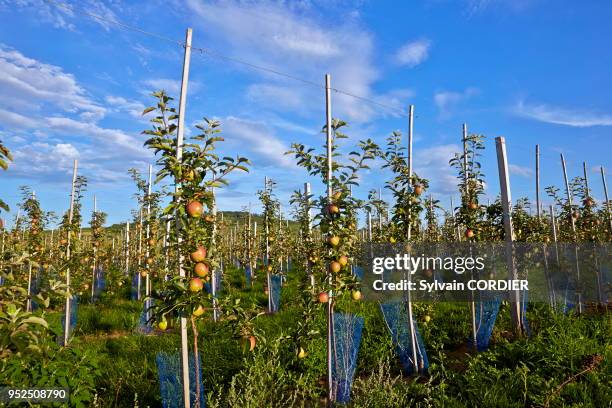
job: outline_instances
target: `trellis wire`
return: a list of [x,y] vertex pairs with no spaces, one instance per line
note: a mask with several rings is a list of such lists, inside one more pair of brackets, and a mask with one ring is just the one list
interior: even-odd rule
[[[409,330],[409,321],[407,309],[407,305],[402,302],[393,302],[391,303],[384,303],[380,305],[385,321],[405,373],[410,374],[415,374],[415,365],[413,359],[414,354],[412,348],[411,334]],[[415,344],[417,348],[417,361],[418,373],[425,373],[429,366],[428,358],[424,344],[416,323],[413,320],[413,329],[415,334],[416,340]]]
[[[181,367],[181,358],[178,352],[173,353],[159,352],[156,356],[156,362],[160,387],[160,393],[163,408],[182,408],[185,406],[183,398],[183,389]],[[189,380],[190,386],[189,390],[191,407],[196,407],[196,378],[194,353],[189,353]],[[198,365],[200,368],[197,376],[197,380],[200,385],[200,408],[206,408],[205,395],[202,382],[202,368],[201,357],[198,353]]]
[[335,397],[336,403],[348,403],[350,400],[350,394],[357,365],[357,360],[364,323],[364,318],[353,314],[343,313],[334,313],[334,346],[332,370],[332,393]]

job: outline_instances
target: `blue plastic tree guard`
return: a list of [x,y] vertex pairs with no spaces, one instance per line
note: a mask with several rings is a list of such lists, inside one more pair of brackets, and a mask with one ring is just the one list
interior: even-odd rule
[[352,265],[352,274],[361,280],[362,278],[363,280],[364,270],[363,266],[356,265]]
[[137,331],[142,334],[149,334],[153,332],[152,322],[148,322],[150,315],[151,314],[146,312],[151,309],[154,304],[154,299],[147,299],[143,305],[143,309],[140,316]]
[[[184,408],[181,358],[179,352],[171,353],[159,352],[156,356],[156,360],[162,405],[163,408]],[[195,361],[193,353],[190,353],[189,358],[190,399],[192,408],[197,406],[196,387]],[[201,356],[198,355],[199,372],[197,376],[200,386],[200,399],[199,408],[206,408],[205,395],[202,380],[202,371]]]
[[245,271],[246,287],[252,286],[251,285],[252,271],[251,266],[249,263],[247,266],[246,264]]
[[[475,302],[476,326],[476,349],[479,351],[483,351],[488,348],[490,340],[499,310],[501,301],[498,297],[492,299]],[[473,348],[474,342],[471,337],[468,341],[469,346]]]
[[270,312],[275,313],[279,311],[280,305],[280,301],[282,281],[282,275],[275,274],[270,276],[270,282],[271,286],[270,297],[271,302],[270,307]]
[[104,274],[104,270],[100,267],[97,267],[95,271],[94,280],[94,301],[99,299],[100,296],[105,289],[106,287],[106,282]]
[[[33,297],[40,293],[40,285],[42,269],[41,267],[39,270],[34,276],[31,283],[30,293],[32,297]],[[32,311],[37,310],[39,306],[38,302],[35,301],[37,300],[31,299],[31,305]]]
[[[77,323],[78,307],[78,296],[74,294],[70,300],[70,325],[68,329],[69,335],[70,336],[75,328]],[[64,309],[64,313],[62,313],[61,318],[62,334],[65,329],[65,307]],[[63,335],[58,336],[58,342],[60,345],[64,345],[64,340]]]
[[334,336],[333,341],[332,388],[333,394],[337,403],[346,403],[350,402],[350,396],[355,372],[357,365],[357,360],[364,323],[364,318],[353,314],[343,313],[334,313],[333,318],[333,332]]
[[522,326],[524,330],[526,335],[529,337],[531,336],[531,332],[526,315],[528,303],[528,290],[527,292],[526,290],[521,292],[520,296],[521,300],[521,308]]
[[140,278],[140,274],[138,273],[134,273],[132,278],[130,296],[132,301],[133,300],[137,300],[138,298],[138,283]]
[[[404,302],[381,303],[381,308],[387,326],[389,330],[399,358],[403,368],[404,373],[410,375],[415,373],[415,367],[407,306]],[[416,322],[413,320],[413,328],[415,339],[418,373],[425,373],[429,366],[426,350]]]

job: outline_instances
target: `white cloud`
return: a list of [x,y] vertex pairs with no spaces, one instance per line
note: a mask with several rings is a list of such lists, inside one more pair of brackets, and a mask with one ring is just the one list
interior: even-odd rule
[[[72,10],[73,6],[69,4],[67,7],[58,5],[44,0],[0,0],[0,8],[10,7],[12,11],[16,7],[20,10],[36,14],[43,21],[51,24],[55,27],[75,31],[77,26],[71,21],[77,17]],[[113,24],[108,22],[116,22],[117,18],[115,12],[102,1],[94,0],[79,0],[77,6],[91,13],[101,17],[101,19],[91,18],[88,20],[98,24],[108,31]]]
[[142,119],[142,113],[145,108],[144,104],[138,101],[132,100],[128,100],[122,97],[118,96],[112,96],[110,95],[105,98],[106,102],[112,106],[108,108],[115,108],[116,110],[128,112],[131,116],[138,119]]
[[273,134],[271,130],[263,123],[243,119],[231,116],[221,120],[225,142],[223,147],[229,147],[231,151],[238,151],[252,161],[254,167],[258,167],[273,166],[285,168],[296,168],[292,159],[284,154],[290,147]]
[[539,0],[466,0],[469,15],[473,15],[484,12],[489,9],[494,8],[499,8],[506,9],[511,11],[518,12],[525,10],[535,4]]
[[405,65],[409,67],[414,67],[424,62],[428,58],[431,45],[431,41],[427,39],[420,39],[422,40],[413,41],[405,44],[397,50],[395,57],[397,62],[401,65]]
[[524,177],[528,178],[533,177],[534,173],[534,172],[531,168],[513,164],[509,164],[508,167],[511,174],[513,174]]
[[527,104],[523,101],[519,101],[514,109],[514,113],[520,116],[537,120],[542,122],[575,127],[608,126],[612,126],[612,115],[558,107],[542,104]]
[[282,109],[286,109],[293,110],[304,106],[304,109],[309,110],[308,107],[303,105],[303,93],[298,92],[294,89],[279,85],[259,83],[257,84],[252,84],[247,88],[246,95],[251,101],[261,104],[267,107],[276,107]]
[[414,171],[420,176],[429,180],[430,184],[430,189],[432,193],[447,195],[456,193],[458,181],[453,169],[449,166],[449,160],[454,157],[455,153],[460,151],[460,147],[453,144],[447,144],[421,149],[414,149]]
[[[264,1],[245,4],[239,1],[213,1],[187,0],[186,4],[195,19],[213,38],[208,40],[219,44],[217,49],[225,55],[238,56],[243,60],[325,85],[322,73],[332,73],[332,87],[368,98],[377,98],[372,86],[381,74],[374,57],[374,42],[371,34],[359,26],[359,22],[353,19],[327,24],[320,20],[318,11],[303,2],[284,2]],[[305,109],[324,105],[324,91],[295,82],[289,82],[267,72],[248,70],[249,74],[259,75],[254,89],[265,91],[252,100],[261,105],[267,96],[272,100],[265,104],[273,109],[273,100],[280,96],[291,104],[285,107],[278,104],[277,108],[301,113]],[[347,120],[365,122],[381,114],[381,109],[365,102],[345,95],[333,93],[333,115]],[[243,65],[224,62],[231,69],[246,69]],[[253,89],[247,94],[253,99]]]
[[71,136],[78,135],[83,142],[93,143],[96,148],[96,156],[106,155],[108,157],[116,157],[119,150],[123,159],[141,159],[149,156],[142,146],[144,140],[138,139],[118,129],[112,129],[104,128],[92,123],[82,122],[70,118],[62,117],[50,117],[46,119],[48,128],[58,134],[62,134],[66,136]]
[[451,113],[453,107],[477,94],[478,94],[478,89],[470,87],[465,90],[461,92],[449,91],[439,91],[434,94],[434,102],[438,109],[441,117],[448,117]]
[[0,108],[0,123],[3,127],[8,128],[34,128],[38,125],[37,121],[29,117],[27,117],[18,113],[5,110]]
[[17,51],[0,44],[0,92],[3,96],[0,100],[0,107],[8,107],[21,110],[38,111],[48,106],[53,106],[61,109],[66,112],[78,114],[85,120],[96,121],[103,117],[106,111],[104,107],[93,101],[82,87],[78,85],[73,75],[66,73],[60,67],[43,63],[27,57]]

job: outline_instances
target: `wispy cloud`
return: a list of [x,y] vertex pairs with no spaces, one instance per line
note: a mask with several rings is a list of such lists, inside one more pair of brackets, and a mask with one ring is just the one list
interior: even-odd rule
[[0,92],[3,96],[0,100],[0,107],[5,107],[22,111],[38,111],[48,106],[62,109],[66,112],[77,113],[82,119],[96,121],[105,116],[106,109],[90,97],[85,90],[77,82],[73,75],[65,72],[60,67],[43,63],[25,56],[21,53],[0,43]]
[[514,164],[510,164],[508,165],[510,173],[513,174],[524,177],[528,178],[533,177],[534,173],[534,172],[531,168],[518,165]]
[[253,166],[260,167],[272,166],[273,167],[281,167],[287,169],[292,169],[296,168],[292,159],[283,153],[289,150],[289,146],[275,135],[272,130],[264,123],[248,120],[232,116],[230,116],[221,120],[224,138],[225,139],[224,148],[231,148],[231,151],[239,151],[243,154],[251,159]]
[[[0,0],[0,7],[7,6],[12,7],[16,7],[21,11],[25,11],[34,13],[40,17],[43,21],[50,23],[55,27],[73,31],[77,29],[74,22],[75,14],[70,6],[63,7],[44,0]],[[117,21],[117,17],[115,13],[105,2],[96,0],[81,0],[76,4],[91,13],[101,17],[101,19],[91,18],[91,21],[101,26],[108,31],[112,23]]]
[[[319,12],[308,6],[307,2],[283,2],[267,1],[248,3],[237,1],[220,1],[206,2],[198,0],[187,0],[186,4],[198,24],[204,26],[224,53],[260,65],[323,84],[322,72],[332,73],[332,86],[363,97],[375,99],[379,96],[372,87],[382,74],[375,60],[375,49],[373,36],[355,19],[328,24],[321,21]],[[249,72],[255,75],[256,80],[247,94],[248,98],[261,106],[265,104],[269,109],[303,113],[304,108],[318,101],[323,104],[323,94],[320,90],[282,79],[268,73],[257,71]],[[334,115],[352,121],[367,121],[382,114],[381,110],[366,102],[341,94],[334,94]],[[278,98],[289,103],[285,105],[279,103],[274,107],[274,101]],[[243,69],[242,65],[233,65],[234,69]]]
[[530,118],[542,122],[575,127],[608,126],[612,126],[612,115],[608,114],[588,111],[577,109],[572,109],[553,106],[545,104],[528,104],[523,101],[519,101],[513,109],[514,113],[520,116]]
[[142,139],[121,129],[105,127],[99,123],[109,112],[122,111],[134,116],[139,115],[143,106],[139,102],[116,96],[108,96],[99,102],[78,82],[74,75],[57,66],[44,63],[0,44],[0,95],[0,130],[10,130],[11,137],[5,139],[15,158],[10,169],[12,175],[26,178],[51,181],[70,171],[73,158],[81,158],[81,169],[89,169],[91,180],[111,179],[112,175],[122,180],[126,167],[138,162],[150,160],[150,154],[142,146]]
[[416,66],[424,62],[429,56],[429,52],[431,45],[431,41],[427,39],[422,39],[416,41],[408,42],[398,49],[395,56],[396,61],[401,65],[412,67]]
[[478,94],[479,90],[476,88],[471,87],[461,92],[451,91],[439,91],[434,94],[434,102],[437,107],[439,111],[440,117],[444,118],[449,117],[451,113],[453,108],[458,104]]
[[523,11],[529,8],[540,0],[465,0],[468,14],[473,15],[484,12],[493,8],[501,8],[515,12]]

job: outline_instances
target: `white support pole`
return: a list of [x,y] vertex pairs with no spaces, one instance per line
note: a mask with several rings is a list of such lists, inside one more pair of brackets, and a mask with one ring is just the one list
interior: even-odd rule
[[[179,106],[177,130],[177,150],[176,159],[179,164],[182,163],[183,151],[185,114],[191,52],[192,33],[192,29],[188,28],[186,34],[184,58],[181,87],[179,102]],[[180,317],[181,347],[182,377],[184,408],[191,408],[190,397],[190,390],[189,369],[188,346],[187,317]],[[179,229],[178,214],[176,214],[177,241],[178,255],[178,268],[180,277],[185,277],[185,272],[183,268],[183,256],[180,249],[182,240]],[[180,180],[175,180],[175,192],[180,192]]]
[[[97,249],[92,239],[93,243],[93,260],[92,273],[91,296],[91,300],[93,304],[95,293],[96,272],[97,260]],[[92,218],[94,222],[94,226],[96,225],[97,217],[97,200],[95,194],[93,197],[93,213]],[[93,238],[94,231],[92,229],[92,238]]]
[[[511,212],[511,207],[512,203],[508,163],[506,149],[505,138],[501,137],[495,138],[496,144],[498,167],[503,215],[504,228],[505,232],[506,250],[508,273],[508,279],[513,280],[517,279],[517,273],[514,256],[514,250],[513,246],[514,236]],[[510,298],[510,310],[514,328],[516,334],[521,334],[523,330],[522,323],[522,314],[519,291],[511,291]]]
[[[217,274],[221,274],[221,270],[212,269],[211,278],[211,287],[213,299],[213,320],[217,323],[219,316],[218,304],[217,295]],[[212,203],[212,215],[213,219],[212,240],[212,245],[214,248],[216,244],[217,228],[217,211],[216,198],[215,194],[214,187],[211,188],[213,202]]]
[[[406,294],[407,298],[406,307],[407,307],[409,330],[411,342],[414,373],[417,374],[419,370],[417,356],[417,345],[415,329],[415,323],[413,315],[413,307],[411,295],[411,290],[409,289]],[[408,172],[409,182],[411,186],[415,186],[412,181],[413,173],[413,139],[414,117],[414,105],[409,105],[409,118],[408,141]],[[409,209],[408,221],[407,242],[410,242],[412,233],[412,210]],[[407,277],[410,282],[411,279],[411,273],[407,273]]]
[[[265,220],[265,259],[266,273],[266,277],[268,292],[268,312],[272,313],[272,296],[271,279],[271,275],[269,270],[270,260],[270,255],[269,232],[270,229],[268,216],[266,211]],[[264,182],[264,192],[267,192],[268,188],[268,179],[265,175]]]
[[[327,161],[327,200],[328,204],[332,204],[332,179],[333,181],[332,153],[333,138],[332,131],[332,118],[331,95],[331,78],[330,74],[325,74],[326,118],[326,139]],[[334,333],[333,308],[334,304],[333,299],[333,293],[330,289],[327,311],[327,363],[328,395],[328,401],[331,405],[335,401],[335,397],[333,387],[333,355]],[[327,274],[328,284],[331,285],[333,277],[328,268]]]
[[149,163],[148,170],[147,197],[146,204],[146,245],[145,264],[147,269],[147,273],[145,279],[145,311],[146,320],[149,321],[150,317],[150,310],[151,302],[150,298],[151,292],[151,280],[150,278],[151,270],[149,262],[150,253],[151,225],[151,207],[152,185],[152,180],[153,166]]
[[129,277],[130,256],[130,225],[129,221],[126,222],[125,237],[125,275]]
[[[77,175],[78,165],[78,161],[74,160],[71,192],[68,222],[68,230],[66,254],[67,263],[69,262],[71,257],[71,241],[72,231],[71,232],[74,210],[74,201]],[[66,292],[65,319],[63,345],[67,346],[69,341],[70,327],[71,306],[70,302],[72,296],[70,286],[70,269],[69,266],[66,270]]]

